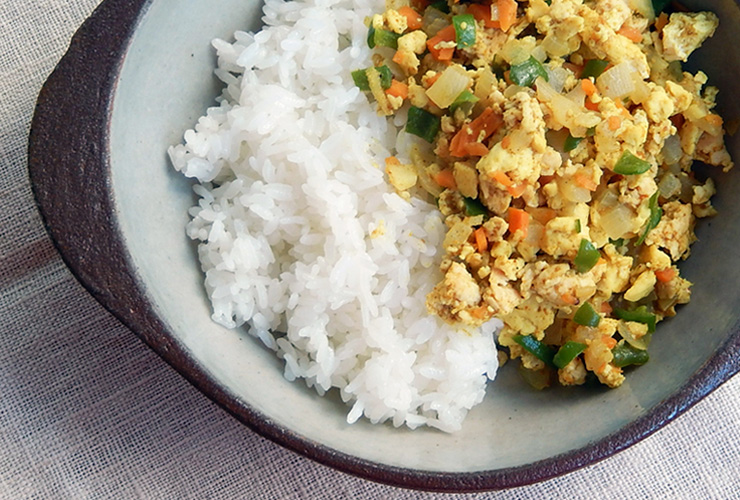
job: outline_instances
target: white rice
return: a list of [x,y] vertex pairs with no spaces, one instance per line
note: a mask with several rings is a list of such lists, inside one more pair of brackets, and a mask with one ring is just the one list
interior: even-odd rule
[[211,108],[185,136],[185,144],[172,147],[169,152],[176,169],[200,182],[194,188],[201,201],[190,210],[189,237],[199,241],[199,253],[215,321],[232,329],[243,325],[283,360],[286,379],[302,379],[322,395],[334,387],[350,407],[347,419],[351,424],[363,416],[375,423],[387,421],[412,428],[427,425],[447,431],[459,430],[467,411],[483,399],[488,380],[493,378],[498,365],[493,333],[499,323],[492,322],[480,331],[456,331],[425,311],[425,296],[441,277],[438,267],[445,228],[438,210],[421,199],[403,200],[385,182],[382,164],[393,151],[400,129],[376,114],[373,104],[353,84],[350,71],[371,65],[363,18],[384,8],[383,0],[268,0],[264,8],[264,28],[256,34],[236,32],[235,42],[213,41],[218,54],[217,75],[226,85],[217,107]]

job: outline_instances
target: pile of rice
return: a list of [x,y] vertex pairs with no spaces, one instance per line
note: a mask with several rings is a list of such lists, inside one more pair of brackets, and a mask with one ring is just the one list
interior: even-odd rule
[[445,228],[437,208],[420,199],[403,200],[386,182],[382,165],[404,133],[399,126],[380,116],[351,80],[351,70],[371,65],[364,17],[383,10],[383,0],[268,0],[264,8],[264,28],[256,34],[236,32],[235,42],[213,41],[218,54],[217,76],[226,84],[218,106],[211,108],[185,136],[185,144],[171,147],[169,153],[176,169],[198,181],[194,189],[201,200],[190,211],[189,237],[199,241],[199,255],[215,321],[232,329],[243,325],[283,360],[286,379],[302,379],[322,395],[334,387],[351,408],[346,419],[351,423],[363,416],[375,423],[387,421],[412,428],[427,425],[447,431],[459,430],[468,410],[483,400],[487,381],[493,378],[498,365],[494,336],[497,324],[491,323],[479,331],[457,331],[426,312],[425,296],[441,278],[438,268]]

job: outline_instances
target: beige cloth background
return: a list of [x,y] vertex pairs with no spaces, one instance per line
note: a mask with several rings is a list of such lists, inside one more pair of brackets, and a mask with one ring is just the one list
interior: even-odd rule
[[85,498],[166,499],[245,498],[263,499],[342,498],[358,499],[603,498],[740,498],[737,488],[740,469],[740,377],[736,377],[658,433],[618,455],[577,472],[536,485],[498,493],[471,495],[444,495],[413,492],[372,483],[321,466],[265,440],[244,427],[195,390],[92,299],[65,268],[43,228],[34,205],[26,171],[26,141],[35,100],[42,83],[66,49],[70,36],[100,1],[96,0],[0,0],[0,499],[72,499]]

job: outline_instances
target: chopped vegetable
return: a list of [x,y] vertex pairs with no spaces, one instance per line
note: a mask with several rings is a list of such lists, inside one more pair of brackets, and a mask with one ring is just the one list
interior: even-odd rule
[[464,201],[466,215],[470,216],[485,215],[488,213],[485,207],[477,198],[473,198],[463,197],[463,203]]
[[408,98],[408,85],[397,80],[393,79],[389,87],[386,91],[387,94],[404,99]]
[[426,94],[433,103],[439,107],[444,109],[452,105],[460,94],[469,88],[471,82],[471,78],[463,67],[459,65],[451,65],[445,69],[432,85],[427,89]]
[[541,62],[537,60],[534,56],[530,56],[528,60],[516,65],[512,65],[509,76],[512,82],[517,85],[524,87],[531,87],[535,82],[538,77],[542,77],[547,82],[549,79],[547,72]]
[[595,327],[598,326],[601,320],[601,317],[593,308],[588,302],[585,302],[576,312],[573,318],[574,322],[580,325],[591,327]]
[[596,78],[602,74],[608,65],[608,61],[596,59],[591,59],[586,62],[583,68],[582,72],[580,76],[583,80],[591,77]]
[[637,157],[628,150],[625,150],[613,167],[613,172],[624,175],[638,175],[647,172],[651,167],[650,163]]
[[405,129],[408,133],[415,135],[429,142],[433,141],[440,129],[440,118],[424,109],[413,106],[409,108],[407,121]]
[[525,238],[528,231],[530,216],[526,211],[512,207],[510,207],[508,211],[509,219],[508,221],[510,234],[513,234],[520,230]]
[[579,273],[583,273],[587,272],[596,265],[601,255],[598,249],[596,249],[592,243],[584,238],[581,241],[578,252],[574,260],[574,266]]
[[446,0],[439,0],[441,1],[437,1],[430,4],[430,7],[438,10],[444,13],[448,13],[450,12],[450,8]]
[[440,61],[450,61],[454,54],[455,46],[449,46],[450,43],[455,42],[456,31],[454,25],[450,25],[440,30],[435,36],[433,36],[427,40],[427,47],[431,55],[436,59]]
[[497,4],[500,27],[502,31],[507,32],[512,25],[516,22],[516,17],[518,5],[515,0],[498,0]]
[[649,359],[649,355],[647,351],[638,349],[625,342],[621,342],[612,349],[613,359],[612,364],[619,368],[631,365],[641,365],[646,363]]
[[476,248],[480,254],[485,253],[488,249],[488,242],[484,227],[479,227],[474,231],[474,235],[476,244]]
[[513,335],[513,340],[527,351],[549,366],[554,366],[553,359],[555,354],[553,349],[530,335],[522,336],[524,335]]
[[464,90],[455,100],[450,106],[450,109],[454,111],[456,109],[464,105],[470,104],[474,104],[479,101],[479,98],[469,90]]
[[612,311],[617,318],[627,321],[634,321],[639,323],[648,324],[648,333],[654,333],[657,319],[655,314],[648,312],[647,307],[643,305],[633,310],[628,310],[616,308]]
[[563,148],[565,152],[573,151],[580,143],[584,139],[581,137],[574,137],[569,133],[564,143]]
[[457,190],[457,186],[454,177],[453,171],[449,169],[444,169],[437,173],[434,177],[435,182],[442,187],[453,190]]
[[677,274],[675,268],[666,268],[666,269],[655,271],[657,281],[663,283],[667,283],[671,281]]
[[407,26],[409,31],[417,30],[422,28],[422,16],[415,10],[409,6],[403,6],[398,9],[398,13],[405,17],[407,21]]
[[452,20],[455,32],[457,48],[465,48],[470,47],[475,44],[476,38],[476,24],[474,16],[471,14],[461,14],[453,16]]
[[492,19],[491,14],[491,5],[472,3],[468,5],[468,13],[472,14],[476,20],[482,23],[487,28],[500,28],[500,24],[498,20]]
[[468,124],[464,125],[455,135],[450,142],[450,152],[454,157],[477,156],[483,156],[488,152],[488,148],[481,143],[492,135],[503,123],[503,119],[490,108],[486,108],[478,117]]
[[587,348],[586,344],[572,341],[567,341],[557,352],[553,358],[553,362],[557,367],[561,369],[568,365],[571,362]]
[[[367,69],[360,69],[352,72],[351,75],[356,86],[363,91],[370,91],[370,88],[367,75]],[[392,79],[392,74],[390,68],[385,65],[374,67],[379,72],[380,76],[381,85],[384,89],[388,89],[391,87]]]
[[637,241],[637,245],[641,245],[646,238],[649,232],[657,226],[661,219],[663,211],[658,204],[658,197],[659,191],[657,191],[650,197],[648,205],[650,210],[650,216],[649,216],[643,233]]
[[375,29],[372,25],[369,29],[368,38],[368,44],[370,48],[375,48],[376,46],[387,47],[394,49],[398,49],[398,38],[400,38],[399,34],[387,30],[379,29]]

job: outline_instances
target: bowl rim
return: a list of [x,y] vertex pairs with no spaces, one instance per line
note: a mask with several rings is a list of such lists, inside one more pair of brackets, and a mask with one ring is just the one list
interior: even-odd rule
[[[173,337],[146,297],[118,225],[110,180],[110,116],[122,65],[136,29],[154,0],[104,0],[73,36],[69,48],[45,83],[38,97],[29,135],[28,168],[33,194],[44,225],[66,265],[89,293],[188,381],[233,416],[262,436],[319,463],[372,481],[409,489],[444,492],[476,492],[496,490],[526,485],[563,475],[604,459],[644,439],[683,413],[740,370],[740,331],[737,324],[723,344],[681,388],[637,419],[616,431],[579,449],[522,466],[465,473],[434,472],[384,465],[340,452],[296,433],[236,399],[226,388],[204,375],[187,349]],[[105,238],[93,237],[93,227],[105,234]],[[82,189],[86,194],[84,200],[78,195]]]

